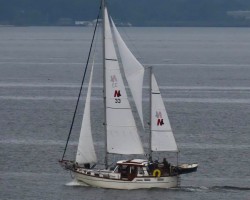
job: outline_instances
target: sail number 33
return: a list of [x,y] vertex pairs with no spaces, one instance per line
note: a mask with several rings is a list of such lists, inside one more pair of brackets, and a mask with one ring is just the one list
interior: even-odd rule
[[[115,90],[114,95],[114,97],[120,97],[121,95],[121,94],[120,90]],[[119,98],[115,98],[115,103],[121,103],[121,99]]]
[[121,103],[121,99],[117,98],[115,98],[115,103]]

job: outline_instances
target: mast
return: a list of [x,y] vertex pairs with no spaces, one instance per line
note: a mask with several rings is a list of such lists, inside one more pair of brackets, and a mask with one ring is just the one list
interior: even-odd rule
[[152,66],[150,66],[149,69],[149,100],[150,104],[149,102],[150,109],[149,116],[150,114],[149,118],[150,116],[149,127],[149,148],[148,152],[149,156],[149,160],[152,160],[152,149],[151,151],[152,147],[152,116],[151,118],[152,114]]
[[106,73],[105,54],[105,19],[105,13],[104,15],[106,3],[105,0],[102,0],[102,8],[103,30],[103,92],[104,110],[104,123],[105,141],[105,159],[104,161],[106,170],[108,167],[108,160],[107,143],[107,127],[106,110]]

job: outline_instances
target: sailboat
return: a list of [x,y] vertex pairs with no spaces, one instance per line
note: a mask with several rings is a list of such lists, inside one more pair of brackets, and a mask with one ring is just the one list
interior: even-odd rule
[[[170,188],[178,186],[180,174],[193,172],[197,170],[198,164],[192,164],[172,165],[164,158],[162,162],[157,161],[153,161],[152,152],[173,152],[178,155],[179,151],[173,134],[164,104],[156,79],[150,67],[150,117],[149,152],[145,155],[144,149],[138,131],[124,83],[122,73],[124,72],[131,94],[133,100],[143,128],[144,124],[142,106],[142,92],[144,72],[144,68],[141,64],[130,51],[120,35],[112,19],[108,14],[107,8],[105,0],[101,0],[103,32],[103,89],[104,111],[104,124],[105,144],[105,166],[101,169],[96,168],[97,159],[92,135],[90,114],[91,102],[91,94],[93,70],[93,64],[92,64],[84,110],[78,146],[75,160],[64,160],[65,150],[62,158],[59,162],[65,169],[69,170],[73,173],[76,180],[81,182],[88,186],[104,188],[121,189],[158,188]],[[108,157],[112,154],[116,154],[126,156],[134,156],[133,159],[118,160],[114,166],[110,167]],[[118,50],[120,57],[119,61],[116,50]],[[117,45],[115,49],[115,41]],[[124,67],[122,72],[121,67]],[[68,140],[67,141],[65,151],[67,146]]]

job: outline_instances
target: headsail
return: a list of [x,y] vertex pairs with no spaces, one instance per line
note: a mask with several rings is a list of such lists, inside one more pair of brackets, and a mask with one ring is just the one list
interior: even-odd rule
[[96,155],[93,142],[91,129],[90,114],[90,106],[91,90],[92,84],[93,68],[94,62],[91,69],[90,77],[87,94],[85,105],[83,118],[81,128],[80,134],[78,147],[76,157],[76,162],[80,164],[89,163],[96,163],[97,161]]
[[108,17],[107,9],[105,8],[104,14],[105,36],[105,60],[106,98],[106,109],[107,143],[107,149],[108,153],[127,154],[142,154],[144,153],[142,145],[137,130],[134,118],[132,112],[131,107],[128,100],[125,88],[122,78],[117,57],[115,50],[110,24]]
[[115,35],[121,58],[126,78],[132,94],[140,118],[143,126],[144,127],[143,117],[142,108],[142,91],[144,72],[144,68],[142,65],[135,57],[131,52],[121,37],[115,25],[111,19],[114,31],[114,35]]
[[154,151],[163,151],[178,152],[178,149],[176,143],[170,124],[166,110],[164,104],[158,85],[155,78],[154,74],[152,72],[151,77],[152,84],[151,87],[151,150]]

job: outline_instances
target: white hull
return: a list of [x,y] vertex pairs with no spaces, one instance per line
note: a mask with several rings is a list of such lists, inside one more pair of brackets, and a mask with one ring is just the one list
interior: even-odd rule
[[177,187],[178,178],[177,176],[165,177],[137,177],[132,180],[133,181],[124,180],[120,180],[112,179],[97,177],[80,173],[75,172],[75,178],[79,181],[81,181],[90,186],[103,188],[116,189],[122,189],[129,190],[134,189],[161,188],[172,188]]

